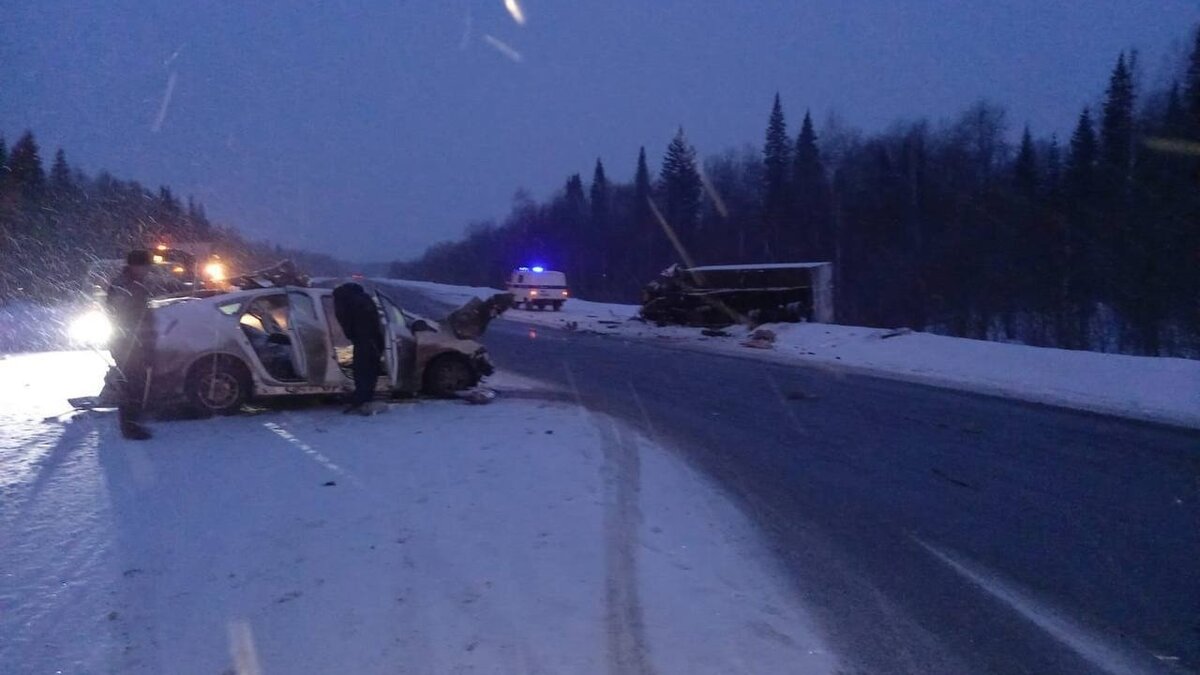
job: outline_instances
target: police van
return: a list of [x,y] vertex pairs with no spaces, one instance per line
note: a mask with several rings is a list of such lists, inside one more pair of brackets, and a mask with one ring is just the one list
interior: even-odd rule
[[548,307],[556,311],[560,310],[569,296],[569,292],[564,273],[557,271],[551,271],[539,266],[532,267],[520,267],[513,271],[507,283],[506,290],[514,296],[514,306],[529,309],[544,309]]

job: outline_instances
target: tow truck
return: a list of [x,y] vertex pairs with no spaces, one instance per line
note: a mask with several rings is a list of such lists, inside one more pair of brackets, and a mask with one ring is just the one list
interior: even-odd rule
[[[215,245],[210,242],[184,242],[171,245],[161,242],[150,248],[153,264],[145,282],[153,299],[166,299],[184,297],[202,297],[227,292],[233,288],[228,264],[215,250]],[[103,307],[108,287],[125,266],[124,259],[99,259],[89,265],[84,282],[84,294],[93,302],[93,307],[73,320],[68,327],[69,336],[74,344],[82,345],[106,343],[111,332],[107,314]]]
[[[204,291],[229,291],[230,271],[226,262],[215,250],[214,245],[208,242],[190,242],[171,245],[160,243],[152,248],[153,265],[146,283],[153,297],[195,294]],[[89,266],[85,283],[87,292],[93,299],[102,300],[112,280],[119,274],[125,263],[123,259],[102,259],[94,262]]]

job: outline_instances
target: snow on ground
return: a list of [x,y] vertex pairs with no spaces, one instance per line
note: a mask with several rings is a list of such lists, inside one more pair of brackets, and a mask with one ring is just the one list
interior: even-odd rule
[[[779,324],[764,326],[778,335],[774,347],[766,351],[743,346],[748,331],[740,326],[728,329],[729,337],[705,337],[698,328],[659,327],[631,319],[637,315],[637,306],[588,302],[575,299],[568,301],[561,312],[513,310],[504,315],[511,321],[676,344],[682,347],[792,363],[816,365],[840,371],[862,373],[1188,427],[1200,427],[1200,361],[1176,358],[1152,358],[1044,348],[950,337],[916,332],[887,337],[893,331],[826,324]],[[427,293],[456,305],[473,296],[487,297],[496,289],[449,286],[424,282],[392,281]]]
[[394,403],[385,415],[349,418],[338,407],[302,405],[228,418],[153,422],[156,439],[141,444],[120,439],[111,412],[60,416],[68,396],[95,393],[105,366],[93,352],[19,354],[0,361],[0,672],[239,673],[662,672],[834,672],[837,665],[744,516],[675,456],[613,420],[539,394],[538,383],[502,374],[496,382],[502,396],[492,405],[473,406],[453,400]]

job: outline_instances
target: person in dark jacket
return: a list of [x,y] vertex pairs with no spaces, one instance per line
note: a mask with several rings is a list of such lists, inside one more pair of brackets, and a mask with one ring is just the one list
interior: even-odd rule
[[355,387],[347,413],[370,415],[373,411],[369,405],[374,397],[375,388],[380,372],[380,362],[385,347],[383,331],[375,302],[359,283],[345,283],[334,289],[333,294],[335,315],[344,333],[353,345],[353,371]]
[[110,350],[121,380],[119,391],[118,416],[121,433],[124,437],[135,440],[147,440],[152,434],[139,423],[148,397],[156,344],[154,318],[148,305],[151,295],[146,285],[146,279],[152,264],[150,252],[143,250],[134,250],[128,254],[125,266],[108,288],[106,303],[113,330]]

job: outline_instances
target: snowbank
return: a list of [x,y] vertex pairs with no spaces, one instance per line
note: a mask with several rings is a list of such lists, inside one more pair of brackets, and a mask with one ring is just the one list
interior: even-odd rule
[[279,673],[615,672],[642,666],[659,673],[836,672],[837,666],[744,516],[682,462],[619,423],[538,394],[538,382],[502,375],[500,399],[487,407],[442,400],[396,403],[385,415],[348,418],[336,407],[305,407],[218,419],[153,423],[156,439],[140,444],[120,440],[111,413],[83,413],[46,423],[42,418],[62,411],[64,398],[98,387],[104,364],[92,354],[21,354],[0,360],[4,422],[0,430],[0,571],[0,672]]
[[[777,334],[773,349],[761,350],[742,346],[748,332],[743,327],[730,328],[728,337],[706,337],[696,328],[654,326],[634,320],[638,307],[571,300],[561,312],[511,311],[505,315],[508,320],[557,328],[653,340],[689,348],[797,364],[806,364],[988,394],[1200,429],[1200,360],[1142,357],[1042,348],[910,332],[893,335],[894,331],[824,324],[780,324],[764,326]],[[473,296],[492,294],[496,290],[403,281],[398,283],[455,303]]]

